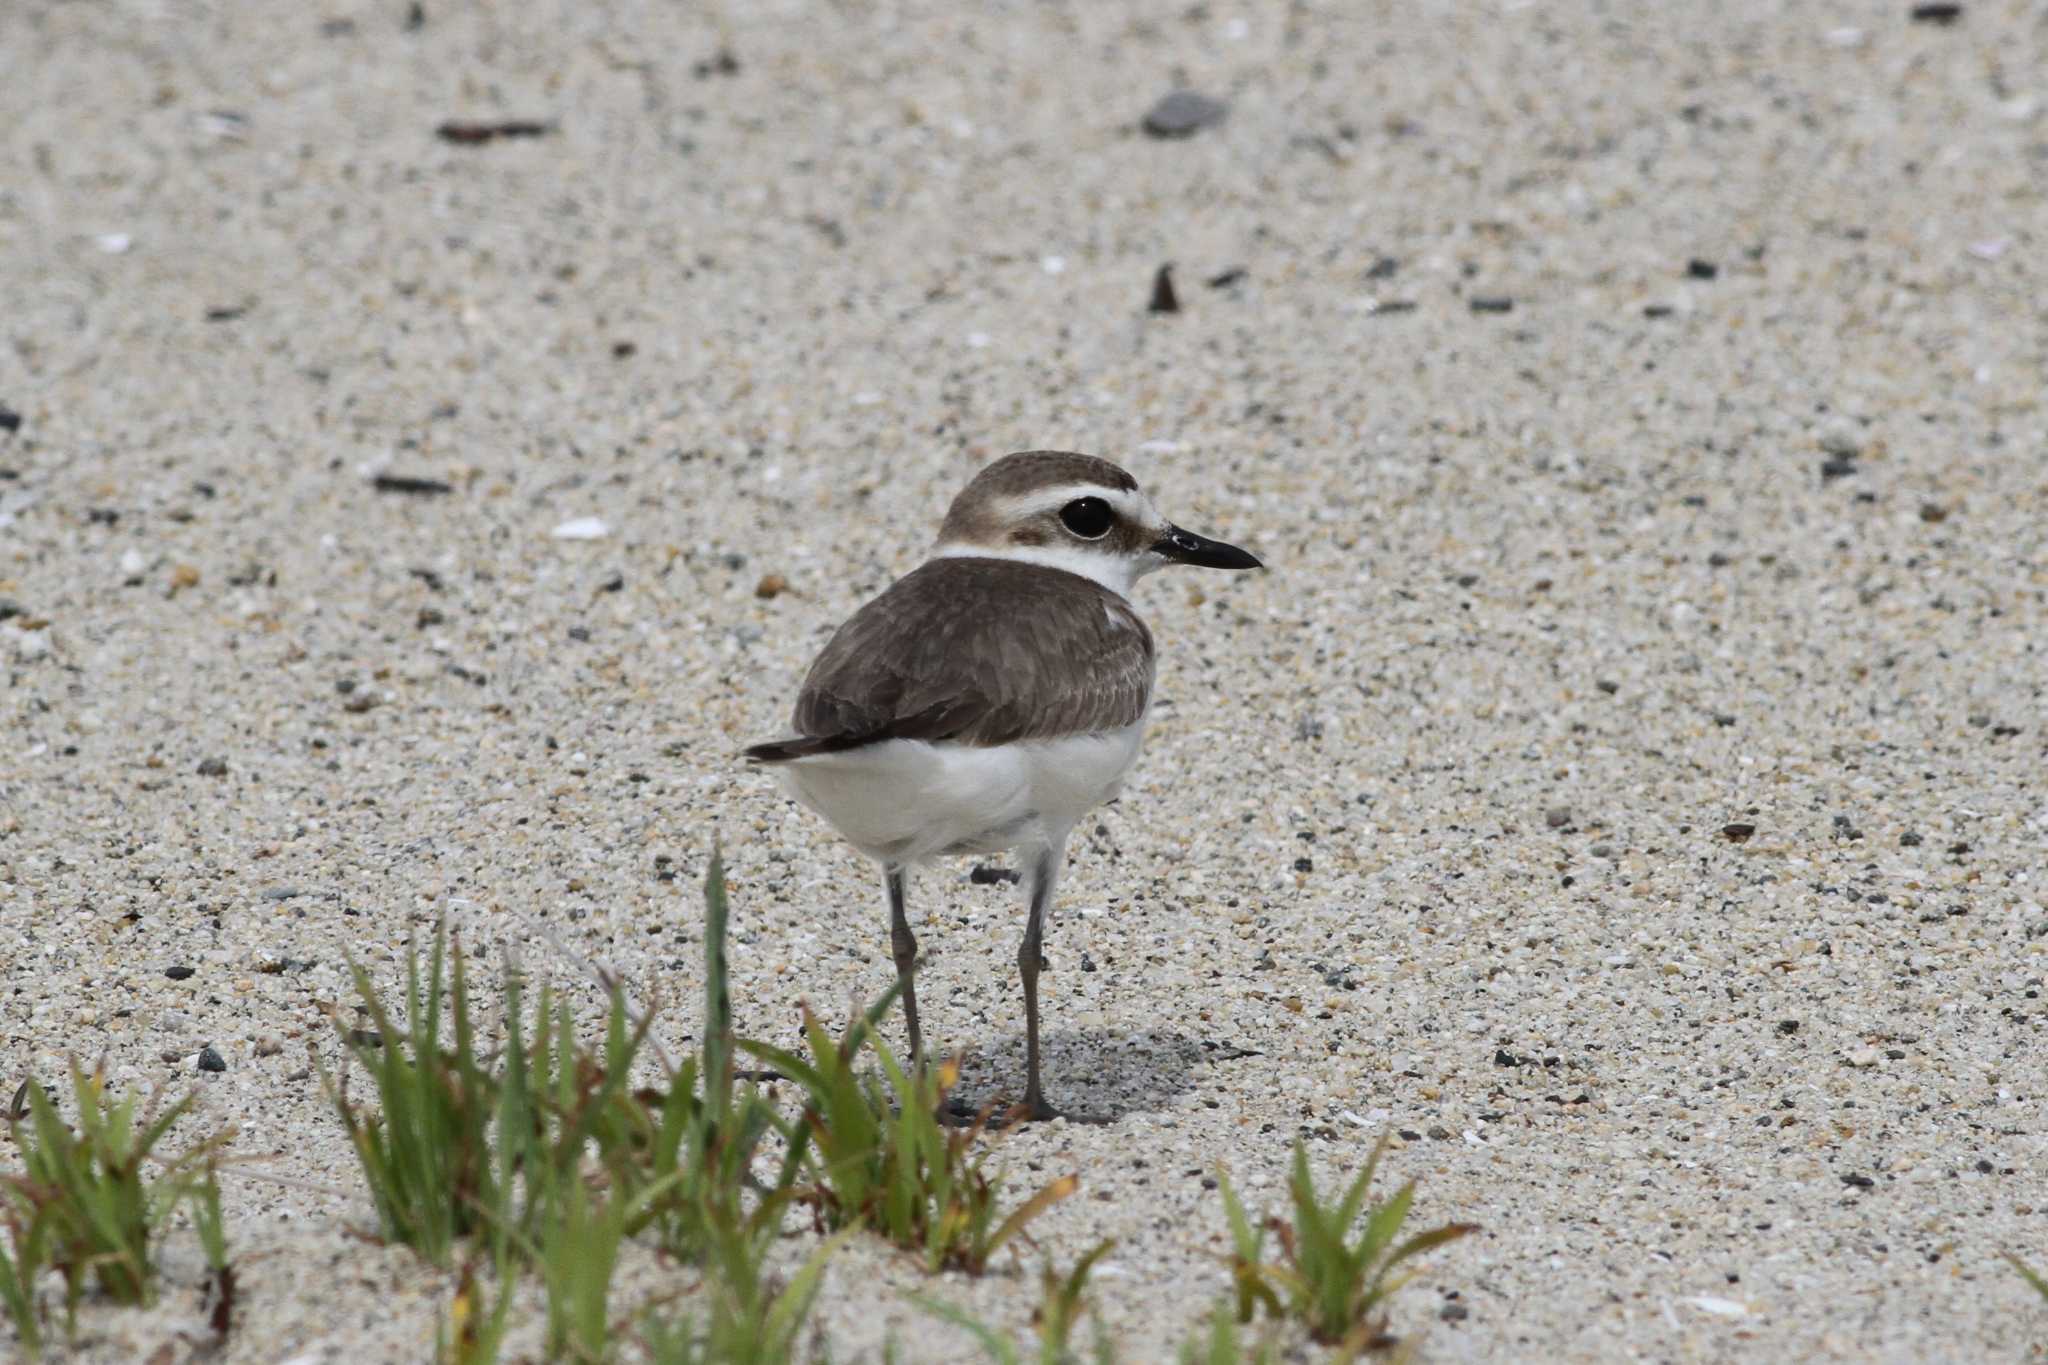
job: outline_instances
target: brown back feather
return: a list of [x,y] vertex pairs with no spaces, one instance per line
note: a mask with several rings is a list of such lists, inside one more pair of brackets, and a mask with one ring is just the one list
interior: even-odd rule
[[[988,746],[1126,726],[1143,718],[1153,679],[1154,647],[1148,628],[1124,600],[1091,580],[1062,570],[991,559],[955,557],[929,561],[871,601],[840,627],[809,670],[793,718],[800,738],[754,746],[748,757],[771,763],[900,737]],[[1030,595],[1020,607],[1014,596],[1021,583]]]

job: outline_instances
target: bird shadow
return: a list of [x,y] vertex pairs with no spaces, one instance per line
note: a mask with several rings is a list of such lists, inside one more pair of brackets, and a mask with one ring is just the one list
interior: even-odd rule
[[[1155,1029],[1128,1031],[1094,1029],[1052,1031],[1042,1036],[1042,1081],[1048,1102],[1073,1118],[1109,1123],[1128,1115],[1170,1109],[1179,1097],[1194,1089],[1194,1068],[1221,1055],[1199,1039]],[[986,1047],[969,1047],[963,1051],[961,1080],[950,1098],[956,1113],[970,1113],[1022,1099],[1026,1048],[1021,1034]]]

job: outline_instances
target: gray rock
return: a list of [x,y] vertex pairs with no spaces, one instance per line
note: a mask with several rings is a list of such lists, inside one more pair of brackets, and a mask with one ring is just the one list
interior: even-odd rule
[[1141,127],[1148,136],[1163,139],[1185,138],[1204,128],[1221,122],[1228,114],[1228,105],[1224,101],[1190,90],[1176,90],[1158,101],[1142,118]]

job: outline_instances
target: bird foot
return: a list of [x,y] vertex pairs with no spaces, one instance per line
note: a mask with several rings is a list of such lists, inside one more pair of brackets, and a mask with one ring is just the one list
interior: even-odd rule
[[1024,1103],[1013,1108],[1011,1112],[1022,1122],[1036,1122],[1063,1119],[1072,1124],[1102,1125],[1111,1122],[1107,1117],[1083,1114],[1060,1110],[1051,1105],[1040,1095],[1032,1096],[1028,1095]]

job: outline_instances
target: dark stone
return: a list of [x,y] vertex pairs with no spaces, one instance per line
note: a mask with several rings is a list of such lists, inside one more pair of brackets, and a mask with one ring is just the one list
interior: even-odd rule
[[197,1061],[198,1070],[217,1073],[225,1072],[227,1068],[225,1060],[212,1045],[208,1043],[199,1053]]
[[1021,880],[1021,873],[1015,869],[977,863],[971,870],[969,876],[970,882],[975,885],[1016,884]]
[[1798,1019],[1787,1019],[1779,1022],[1777,1028],[1780,1033],[1788,1036],[1796,1033],[1801,1025]]
[[1723,837],[1734,843],[1743,843],[1750,839],[1756,831],[1756,824],[1743,821],[1726,823],[1720,831]]
[[200,762],[197,768],[198,775],[213,777],[222,777],[228,774],[229,768],[225,759],[218,757],[208,757]]
[[182,965],[175,965],[165,969],[164,975],[171,980],[186,980],[195,974],[196,969],[190,966]]
[[1151,314],[1177,314],[1182,310],[1171,277],[1171,263],[1160,265],[1155,275],[1147,310]]
[[453,492],[452,484],[440,480],[415,476],[381,473],[373,477],[372,486],[378,492],[418,495],[444,495]]
[[1961,19],[1963,7],[1960,3],[1919,3],[1910,8],[1909,16],[1912,21],[1939,26],[1951,26]]
[[4,405],[0,405],[0,431],[11,433],[18,431],[22,424],[23,419],[19,413]]
[[720,49],[713,57],[695,62],[692,66],[692,75],[701,80],[716,76],[728,77],[739,74],[741,66],[736,56],[728,49]]
[[548,135],[555,131],[554,124],[545,121],[528,119],[513,119],[489,122],[447,121],[436,127],[436,136],[442,140],[456,145],[480,145],[501,139],[522,138],[535,138]]
[[1821,475],[1825,483],[1855,474],[1857,470],[1857,463],[1852,457],[1842,456],[1835,456],[1824,460],[1821,466]]
[[1718,277],[1719,267],[1715,263],[1699,258],[1694,258],[1688,261],[1686,274],[1690,278],[1698,280],[1713,280]]
[[1148,136],[1161,139],[1174,139],[1190,137],[1199,130],[1221,122],[1228,114],[1228,106],[1224,101],[1190,90],[1177,90],[1160,99],[1142,118],[1141,127]]
[[1475,296],[1469,300],[1469,309],[1475,313],[1488,313],[1503,314],[1511,312],[1514,306],[1514,299],[1506,296]]

